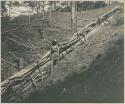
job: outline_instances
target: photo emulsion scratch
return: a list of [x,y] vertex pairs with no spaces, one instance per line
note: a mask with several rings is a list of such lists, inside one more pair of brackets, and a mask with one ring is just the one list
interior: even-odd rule
[[109,0],[103,1],[94,0],[84,1],[37,1],[1,1],[1,102],[4,103],[123,103],[124,101],[124,6],[122,1],[107,1]]

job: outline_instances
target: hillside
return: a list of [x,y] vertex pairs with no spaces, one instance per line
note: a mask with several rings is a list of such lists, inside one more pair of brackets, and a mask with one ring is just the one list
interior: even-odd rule
[[29,102],[71,102],[96,102],[94,103],[101,102],[110,103],[117,102],[123,102],[123,80],[124,76],[123,57],[124,54],[123,49],[123,25],[114,26],[110,25],[101,30],[104,32],[98,32],[91,37],[89,41],[88,39],[88,44],[84,45],[79,48],[74,52],[67,57],[64,61],[60,62],[56,71],[54,75],[48,79],[48,83],[50,83],[50,79],[52,84],[49,84],[49,88],[48,86],[43,92],[43,90],[39,91],[39,90],[34,91],[26,101]]

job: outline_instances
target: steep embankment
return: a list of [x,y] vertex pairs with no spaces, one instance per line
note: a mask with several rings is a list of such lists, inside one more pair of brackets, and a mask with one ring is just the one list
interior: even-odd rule
[[49,82],[49,86],[44,89],[44,91],[39,89],[40,90],[36,90],[23,102],[116,102],[123,102],[123,89],[124,87],[123,82],[124,75],[123,58],[124,54],[123,47],[124,42],[123,41],[123,24],[116,24],[121,22],[115,22],[117,23],[112,22],[111,25],[105,27],[101,30],[94,34],[88,39],[88,43],[78,48],[65,59],[59,63],[57,68],[55,70],[55,74],[48,78],[46,83],[45,84],[46,86]]

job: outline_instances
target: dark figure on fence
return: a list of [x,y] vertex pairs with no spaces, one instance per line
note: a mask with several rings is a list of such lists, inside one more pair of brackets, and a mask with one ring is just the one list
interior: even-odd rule
[[60,56],[59,51],[59,45],[56,39],[54,39],[51,44],[52,45],[51,48],[51,73],[55,72],[54,71],[54,65],[57,65],[57,63],[59,59],[59,54]]

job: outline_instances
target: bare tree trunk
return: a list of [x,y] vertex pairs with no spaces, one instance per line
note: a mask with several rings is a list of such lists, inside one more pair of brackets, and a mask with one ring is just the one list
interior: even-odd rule
[[45,12],[43,8],[43,21],[45,18]]
[[34,8],[32,6],[31,10],[32,8],[32,12],[34,15],[33,11],[34,13]]
[[111,1],[108,1],[109,3],[108,2],[109,6],[111,5]]
[[42,19],[44,20],[45,19],[45,15],[44,6],[44,2],[43,0],[42,9]]
[[50,28],[52,25],[52,16],[51,18],[52,12],[52,6],[50,5],[49,18],[49,22]]
[[55,11],[56,3],[56,1],[53,1],[52,8],[53,11]]
[[72,5],[71,14],[71,25],[72,31],[73,29],[76,33],[77,29],[77,14],[76,10],[77,12],[76,5],[77,2],[76,1],[72,1]]
[[38,14],[39,12],[38,7],[36,7],[36,10]]
[[42,35],[44,35],[44,30],[45,26],[44,28],[45,24],[45,15],[44,6],[44,2],[43,0],[42,9]]
[[10,19],[10,12],[11,6],[11,2],[9,0],[8,9],[8,16]]
[[9,5],[8,12],[8,17],[10,17],[10,7]]
[[29,12],[29,23],[28,23],[30,26],[31,21],[30,10]]

